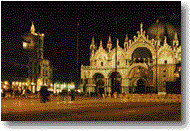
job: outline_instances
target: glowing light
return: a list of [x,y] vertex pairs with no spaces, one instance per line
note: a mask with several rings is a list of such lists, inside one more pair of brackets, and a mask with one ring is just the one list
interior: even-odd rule
[[18,85],[18,82],[16,82],[16,85]]
[[12,85],[15,85],[15,82],[12,82]]
[[74,83],[72,83],[68,85],[69,90],[70,89],[74,89],[75,87]]
[[5,81],[5,85],[8,85],[8,83],[9,82]]
[[66,88],[66,84],[64,83],[63,87]]
[[27,49],[26,48],[28,47],[28,43],[24,42],[23,43],[23,48]]

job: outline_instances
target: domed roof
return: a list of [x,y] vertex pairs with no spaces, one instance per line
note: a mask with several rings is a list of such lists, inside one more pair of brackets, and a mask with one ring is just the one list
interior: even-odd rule
[[168,40],[173,40],[174,38],[174,36],[177,31],[174,26],[168,23],[159,22],[159,20],[157,20],[156,23],[155,23],[148,28],[147,33],[150,37],[150,38],[157,39],[159,38],[163,43],[164,37],[165,36],[166,36],[170,39]]

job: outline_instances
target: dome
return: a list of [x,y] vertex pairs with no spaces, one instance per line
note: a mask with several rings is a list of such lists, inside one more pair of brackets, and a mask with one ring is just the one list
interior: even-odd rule
[[174,26],[168,23],[159,22],[159,20],[157,20],[155,24],[154,24],[148,28],[147,33],[150,37],[150,38],[154,39],[158,39],[159,38],[163,43],[164,37],[165,36],[166,36],[170,39],[168,40],[173,40],[174,38],[174,36],[177,31]]

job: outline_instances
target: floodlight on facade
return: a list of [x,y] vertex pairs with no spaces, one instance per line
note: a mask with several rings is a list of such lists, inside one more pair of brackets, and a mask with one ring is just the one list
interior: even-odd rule
[[27,42],[23,42],[23,47],[24,49],[28,49],[29,45]]

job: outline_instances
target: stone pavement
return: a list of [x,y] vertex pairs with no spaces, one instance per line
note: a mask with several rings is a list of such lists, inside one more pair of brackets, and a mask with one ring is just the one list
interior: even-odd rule
[[121,97],[115,98],[108,97],[104,98],[98,97],[85,97],[77,96],[74,102],[71,102],[69,96],[66,96],[64,101],[63,102],[63,97],[51,97],[49,102],[44,103],[40,103],[40,99],[38,98],[12,98],[14,99],[8,98],[2,98],[1,101],[1,113],[5,113],[30,112],[37,112],[53,110],[62,110],[77,109],[86,107],[92,107],[97,106],[95,107],[101,106],[101,102],[102,103],[109,105],[109,103],[119,102],[122,103],[131,103],[135,102],[148,103],[156,102],[157,103],[165,103],[169,102],[170,103],[177,102],[181,102],[181,96],[179,95],[155,95],[149,95],[129,94],[131,95],[126,95]]

